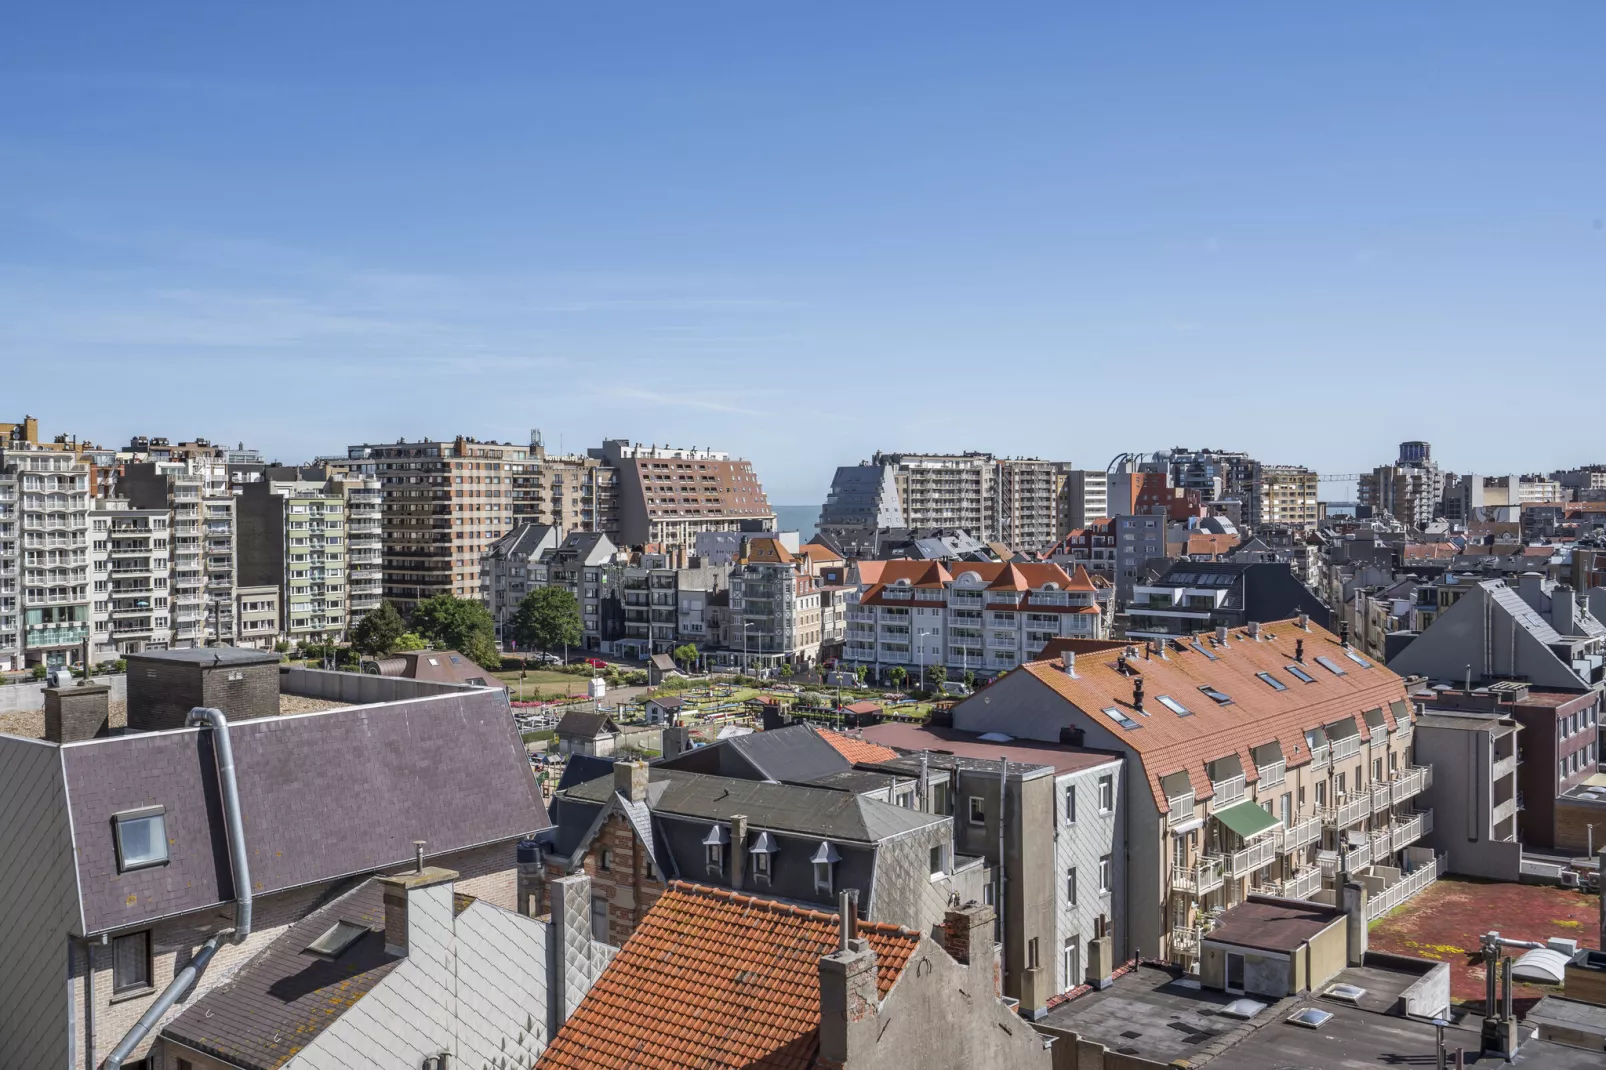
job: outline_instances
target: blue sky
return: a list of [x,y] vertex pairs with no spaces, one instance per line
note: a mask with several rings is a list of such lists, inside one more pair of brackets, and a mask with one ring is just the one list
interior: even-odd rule
[[572,450],[611,436],[721,447],[752,458],[776,503],[819,501],[833,468],[884,449],[982,449],[1104,465],[1116,451],[1207,444],[1339,473],[1385,461],[1400,438],[1427,438],[1452,469],[1502,471],[1606,460],[1597,403],[1606,342],[1606,4],[1266,4],[606,3],[10,5],[0,32],[0,419],[32,411],[47,427],[118,443],[134,432],[244,440],[288,461],[371,439],[463,433],[518,439],[535,427]]

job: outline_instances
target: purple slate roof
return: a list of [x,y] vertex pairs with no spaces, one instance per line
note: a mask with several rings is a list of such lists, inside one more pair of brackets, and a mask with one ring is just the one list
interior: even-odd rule
[[[487,690],[235,723],[231,732],[253,888],[260,895],[411,862],[413,839],[425,839],[429,856],[517,838],[551,826],[503,691]],[[186,729],[93,740],[61,747],[78,864],[84,935],[102,932],[227,903],[234,897],[209,729]],[[166,807],[169,863],[120,875],[117,871],[112,818],[117,812],[157,805]]]

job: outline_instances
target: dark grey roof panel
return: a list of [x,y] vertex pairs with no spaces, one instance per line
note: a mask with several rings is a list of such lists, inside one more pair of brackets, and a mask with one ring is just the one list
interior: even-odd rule
[[129,662],[140,661],[191,664],[207,667],[215,664],[234,665],[277,663],[282,659],[276,652],[269,650],[242,649],[230,646],[215,646],[131,653],[124,655]]

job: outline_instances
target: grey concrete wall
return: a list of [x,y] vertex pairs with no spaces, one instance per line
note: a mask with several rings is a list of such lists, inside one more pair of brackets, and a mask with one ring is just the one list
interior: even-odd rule
[[1519,880],[1521,857],[1520,843],[1492,841],[1492,756],[1489,733],[1418,725],[1413,736],[1417,764],[1433,766],[1433,784],[1421,795],[1422,805],[1434,811],[1434,829],[1427,839],[1428,845],[1447,856],[1447,868],[1452,873],[1512,881]]
[[1053,1070],[1167,1070],[1168,1064],[1116,1052],[1095,1041],[1085,1039],[1072,1030],[1049,1026],[1038,1026],[1039,1031],[1046,1036],[1055,1038],[1053,1049]]
[[285,694],[359,704],[390,702],[443,694],[485,690],[467,685],[443,682],[419,681],[402,678],[304,668],[293,666],[279,666],[279,690]]
[[[43,709],[45,682],[29,682],[0,686],[0,713],[27,712]],[[127,690],[127,678],[124,674],[92,677],[92,683],[109,685],[111,689],[108,695],[109,702],[116,703],[126,702]]]
[[871,917],[878,921],[901,925],[928,935],[940,927],[948,905],[950,891],[958,891],[958,885],[952,877],[933,879],[930,869],[931,847],[943,845],[951,864],[953,825],[943,822],[884,841],[879,845],[875,883],[868,906]]
[[0,972],[0,1065],[20,1067],[59,1067],[67,1065],[69,1052],[68,932],[79,925],[73,854],[58,747],[41,742],[0,735],[0,871],[0,961],[6,964]]

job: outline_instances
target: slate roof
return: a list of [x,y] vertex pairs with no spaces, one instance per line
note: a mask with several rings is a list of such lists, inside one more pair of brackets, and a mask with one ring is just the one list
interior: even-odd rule
[[[412,840],[425,839],[429,856],[520,838],[551,825],[503,692],[483,690],[234,723],[231,735],[254,892],[259,895],[366,873],[413,860]],[[189,728],[84,741],[60,747],[76,850],[84,935],[218,906],[234,898],[222,811],[217,795],[211,729]],[[113,840],[113,815],[157,804],[166,808],[169,864],[118,874]]]
[[1251,899],[1230,908],[1222,914],[1216,926],[1205,937],[1206,941],[1264,950],[1291,952],[1335,923],[1342,923],[1344,915],[1341,909],[1289,901],[1262,901]]
[[565,714],[556,727],[556,735],[574,738],[592,739],[604,734],[618,734],[619,730],[609,715],[575,710],[571,710]]
[[1028,740],[1015,740],[1004,743],[981,741],[976,734],[946,727],[889,722],[863,729],[866,738],[891,751],[891,757],[873,761],[877,768],[890,768],[905,775],[919,772],[919,752],[928,751],[927,761],[934,768],[997,769],[999,757],[1007,758],[1013,772],[1048,766],[1058,775],[1122,761],[1119,755],[1058,744]]
[[806,724],[796,724],[777,729],[722,739],[713,744],[663,760],[660,764],[670,768],[692,770],[745,779],[763,779],[773,781],[807,781],[851,768],[852,763]]
[[582,754],[573,754],[567,759],[556,790],[561,792],[578,784],[613,775],[614,757],[604,757]]
[[[667,1070],[691,1067],[742,1067],[751,1070],[807,1070],[818,1057],[820,1012],[819,959],[837,947],[838,916],[712,888],[675,882],[655,904],[535,1065],[543,1070]],[[879,995],[885,999],[920,944],[919,934],[890,925],[859,922],[858,933],[876,951]]]
[[[944,816],[927,814],[841,791],[798,784],[777,784],[686,772],[657,766],[650,768],[647,804],[654,814],[724,822],[736,814],[747,815],[749,826],[843,841],[875,843],[892,836],[952,820]],[[565,796],[578,803],[605,804],[616,794],[611,780],[595,780],[570,789]],[[567,801],[561,811],[565,825],[571,820]]]
[[[201,1052],[251,1070],[277,1070],[378,984],[404,959],[385,952],[383,893],[377,881],[369,880],[293,925],[230,978],[195,1001],[162,1030],[162,1034]],[[342,919],[355,922],[371,929],[332,962],[304,952],[305,947]]]

